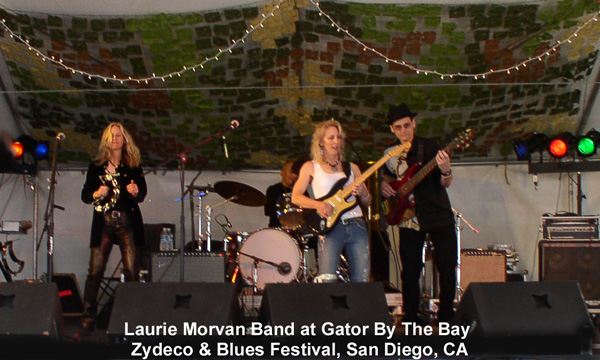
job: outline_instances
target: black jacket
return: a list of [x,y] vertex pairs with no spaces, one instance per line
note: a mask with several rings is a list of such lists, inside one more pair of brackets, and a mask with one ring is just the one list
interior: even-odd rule
[[[120,175],[117,179],[121,189],[119,199],[113,210],[118,210],[126,212],[129,220],[134,232],[135,242],[136,246],[141,246],[145,244],[144,225],[142,215],[138,205],[144,200],[147,194],[147,186],[141,166],[133,168],[126,165],[120,165],[119,170]],[[85,183],[81,192],[81,198],[84,203],[89,204],[94,202],[93,194],[102,184],[100,176],[105,174],[106,163],[100,166],[96,165],[92,162],[89,166],[86,177]],[[90,247],[96,247],[100,245],[102,231],[104,224],[103,212],[94,211],[91,232]],[[130,193],[127,192],[126,187],[132,180],[137,184],[139,192],[137,197],[133,197]]]

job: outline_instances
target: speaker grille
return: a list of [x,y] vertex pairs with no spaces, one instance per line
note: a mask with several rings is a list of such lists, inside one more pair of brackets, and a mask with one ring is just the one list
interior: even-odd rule
[[576,281],[579,283],[583,296],[585,300],[600,300],[600,242],[586,241],[540,241],[540,280],[545,281]]
[[[225,257],[223,253],[203,252],[185,252],[184,269],[184,282],[225,282]],[[151,254],[150,282],[180,282],[180,253],[175,251],[169,252],[155,252]]]

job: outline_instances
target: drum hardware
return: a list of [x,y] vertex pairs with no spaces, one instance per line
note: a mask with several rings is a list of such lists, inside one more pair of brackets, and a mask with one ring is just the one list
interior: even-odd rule
[[276,268],[279,274],[286,275],[290,273],[292,269],[290,262],[285,262],[277,263],[267,260],[261,258],[253,255],[247,254],[241,251],[240,250],[239,254],[253,259],[253,280],[254,280],[252,285],[256,288],[256,284],[258,283],[258,268],[260,267],[260,263],[265,263],[270,265]]
[[278,218],[280,222],[283,226],[292,227],[304,226],[306,224],[302,212],[302,208],[292,203],[291,198],[291,193],[284,193],[280,198],[277,203],[277,212]]
[[273,228],[266,228],[254,232],[247,237],[240,248],[238,262],[243,278],[255,287],[255,289],[263,290],[267,283],[288,283],[292,281],[297,280],[300,275],[302,255],[296,240],[287,233],[279,229]]
[[302,249],[301,275],[302,275],[301,280],[305,282],[313,282],[315,274],[310,273],[307,261],[310,248],[307,238],[311,238],[316,235],[312,233],[310,234],[305,234],[297,236]]
[[[198,227],[198,236],[196,246],[197,250],[201,250],[203,243],[202,219],[202,200],[204,196],[208,195],[209,192],[214,191],[214,188],[209,184],[205,186],[191,186],[188,188],[199,191],[198,192],[199,201],[198,206],[199,210]],[[208,242],[209,252],[210,250],[210,239],[209,237]],[[206,230],[210,232],[210,229]],[[208,228],[208,222],[207,225]]]
[[338,266],[338,268],[336,272],[337,278],[342,282],[350,282],[350,277],[349,264],[347,260],[343,254],[341,254],[340,257],[340,262]]

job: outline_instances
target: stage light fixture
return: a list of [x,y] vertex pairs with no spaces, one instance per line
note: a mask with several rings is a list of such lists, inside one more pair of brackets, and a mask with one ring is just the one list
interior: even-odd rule
[[47,159],[49,154],[49,141],[37,141],[32,137],[28,135],[22,135],[16,140],[23,144],[24,148],[24,152],[28,153],[32,155],[36,161],[43,160]]
[[34,153],[34,157],[38,160],[43,160],[48,158],[49,152],[49,145],[48,141],[40,141],[35,148]]
[[563,132],[555,137],[551,140],[548,146],[548,151],[551,156],[558,159],[565,157],[569,153],[571,149],[574,144],[574,137],[571,133]]
[[519,161],[530,160],[532,154],[536,152],[540,152],[545,149],[548,143],[548,138],[545,134],[539,133],[533,133],[526,138],[522,140],[512,141],[513,147]]
[[20,159],[23,156],[24,152],[24,146],[21,142],[17,141],[14,141],[12,145],[13,152],[16,159]]
[[583,157],[588,157],[593,155],[597,153],[597,148],[600,142],[600,132],[594,129],[592,129],[586,133],[586,135],[580,137],[577,141],[577,154]]

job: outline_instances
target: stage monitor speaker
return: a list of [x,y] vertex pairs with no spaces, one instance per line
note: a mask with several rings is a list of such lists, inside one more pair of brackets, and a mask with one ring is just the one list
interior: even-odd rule
[[505,283],[471,283],[462,297],[453,321],[456,325],[467,325],[471,326],[468,340],[481,350],[514,353],[562,354],[567,353],[590,353],[593,334],[592,323],[577,282],[507,282]]
[[[115,297],[115,301],[107,331],[112,342],[116,344],[132,341],[136,338],[141,339],[150,337],[138,336],[125,336],[125,323],[131,333],[139,326],[162,325],[173,326],[177,327],[177,334],[173,336],[151,336],[150,341],[165,341],[181,339],[184,335],[184,327],[186,323],[195,328],[202,326],[214,326],[237,325],[241,323],[241,311],[239,302],[237,297],[235,284],[227,283],[147,283],[125,282],[118,285]],[[199,337],[189,333],[187,338],[194,341],[198,341]]]
[[[184,267],[184,282],[225,282],[225,257],[223,253],[218,252],[203,252],[196,251],[192,252],[185,252]],[[157,252],[151,253],[151,264],[149,276],[151,282],[180,282],[180,263],[181,255],[179,251],[169,251],[167,252]]]
[[461,289],[465,290],[471,282],[506,282],[506,254],[502,251],[471,249],[461,249],[461,262],[460,283]]
[[600,242],[596,241],[540,241],[539,246],[539,265],[540,269],[539,274],[541,281],[576,281],[579,283],[583,296],[585,300],[600,300]]
[[57,285],[53,283],[32,282],[18,281],[20,282],[0,283],[0,340],[4,343],[23,340],[57,342],[62,340],[63,326],[62,310]]
[[369,282],[367,283],[292,283],[286,284],[274,283],[266,285],[260,309],[259,318],[265,324],[286,326],[293,322],[296,328],[305,325],[316,324],[316,335],[323,335],[319,332],[324,322],[329,322],[335,325],[369,325],[369,330],[373,331],[373,323],[380,322],[390,326],[392,321],[387,305],[383,284],[379,282]]

